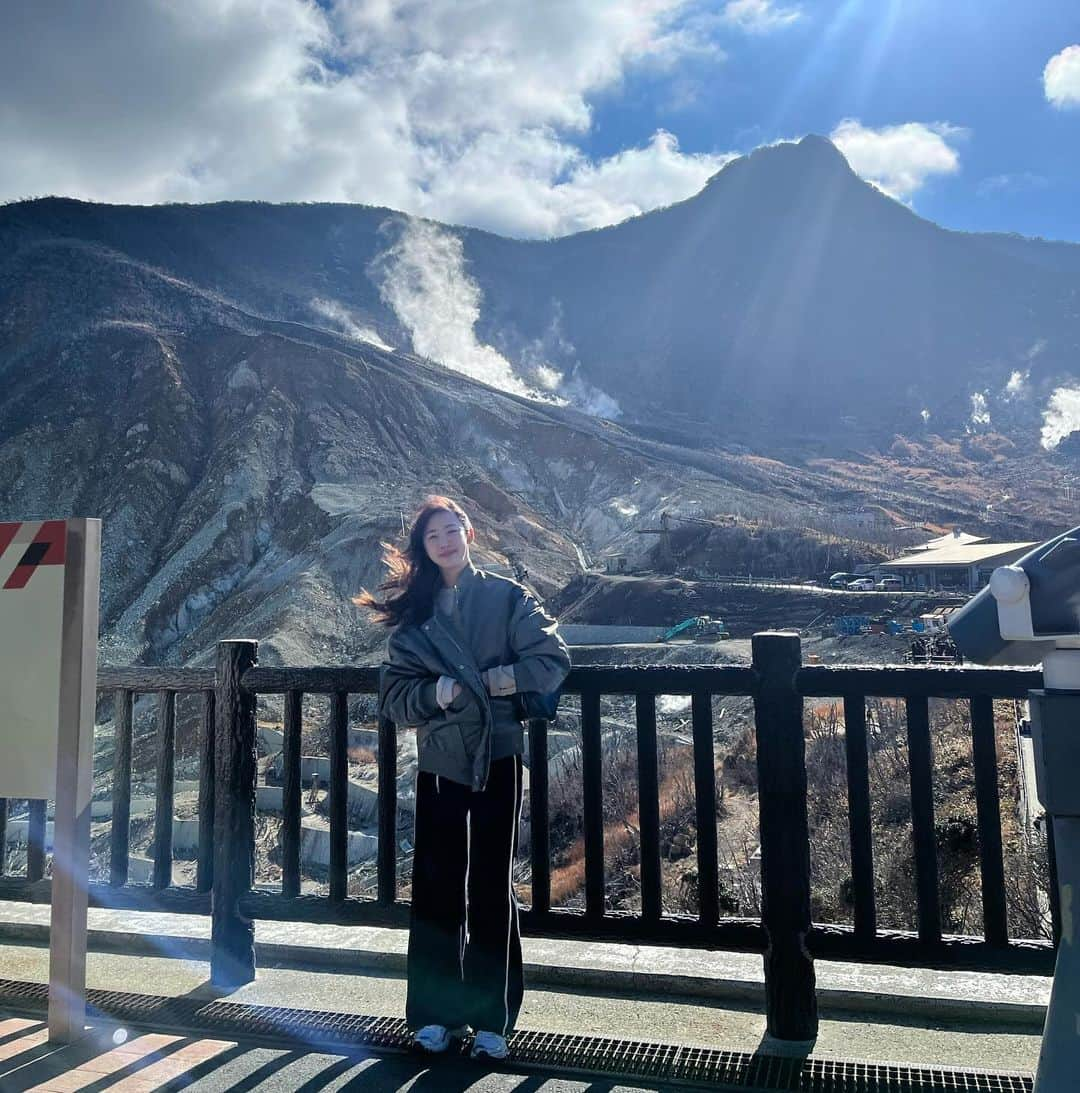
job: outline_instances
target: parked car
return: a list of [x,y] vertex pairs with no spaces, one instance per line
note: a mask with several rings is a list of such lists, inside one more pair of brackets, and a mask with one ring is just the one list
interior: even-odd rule
[[833,587],[842,588],[846,588],[852,580],[856,579],[857,575],[852,573],[842,572],[838,572],[831,575],[828,579],[828,584]]
[[848,589],[854,591],[871,591],[875,589],[875,583],[872,578],[857,578],[849,583],[847,586]]
[[898,592],[902,590],[902,580],[897,577],[883,577],[875,584],[875,589],[879,591],[894,592]]

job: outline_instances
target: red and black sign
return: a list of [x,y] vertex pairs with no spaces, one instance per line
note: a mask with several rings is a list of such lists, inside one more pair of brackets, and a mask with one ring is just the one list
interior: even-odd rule
[[[24,588],[38,567],[48,565],[63,565],[65,561],[66,535],[66,522],[62,520],[42,521],[25,547],[3,585],[3,590],[20,589]],[[25,522],[0,523],[0,557],[16,539],[24,541],[32,525]]]

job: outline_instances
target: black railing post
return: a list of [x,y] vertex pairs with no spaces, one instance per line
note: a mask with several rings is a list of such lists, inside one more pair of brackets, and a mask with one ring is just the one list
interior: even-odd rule
[[329,835],[330,842],[329,861],[329,898],[333,903],[342,901],[347,897],[348,874],[348,719],[347,696],[346,692],[336,692],[331,696],[330,738]]
[[378,835],[377,858],[377,900],[383,906],[392,906],[397,898],[397,731],[395,722],[380,714],[378,721]]
[[876,933],[876,910],[874,881],[872,828],[865,695],[847,695],[844,699],[844,730],[849,810],[849,838],[854,908],[854,934],[859,941],[872,944]]
[[711,697],[708,692],[696,691],[692,695],[692,727],[694,746],[694,767],[696,811],[699,921],[706,926],[715,926],[719,920],[719,893],[715,758]]
[[906,700],[906,711],[912,814],[912,831],[916,889],[918,932],[920,941],[929,945],[940,944],[942,937],[939,882],[933,796],[933,762],[928,701],[925,697],[909,696]]
[[984,937],[993,946],[1008,946],[1007,906],[1004,873],[995,725],[992,698],[978,697],[970,700],[972,735],[973,769],[975,774],[979,849],[983,911]]
[[542,719],[530,719],[528,723],[528,742],[530,754],[529,777],[529,805],[531,880],[531,912],[540,920],[550,912],[550,840],[548,799],[549,795],[547,721]]
[[636,710],[640,851],[641,907],[643,920],[655,924],[662,915],[659,790],[655,694],[643,694],[636,695]]
[[44,799],[28,800],[27,879],[32,882],[40,881],[44,878],[46,855],[47,831],[47,803]]
[[199,743],[198,837],[196,890],[200,892],[212,891],[213,879],[215,785],[215,692],[208,690],[203,693],[203,699]]
[[130,690],[120,689],[115,693],[114,718],[114,741],[110,867],[110,883],[114,888],[127,884],[129,868],[130,814],[131,788],[133,695]]
[[256,664],[258,643],[250,640],[220,641],[217,650],[217,670],[215,694],[215,807],[214,862],[212,897],[211,980],[213,985],[232,988],[255,979],[254,924],[240,912],[240,901],[252,888],[254,869],[254,836],[256,757],[255,696],[242,688],[240,681],[245,671]]
[[798,634],[766,631],[752,636],[752,662],[758,678],[754,697],[759,791],[762,886],[762,921],[766,932],[765,977],[768,1035],[784,1041],[811,1041],[817,1038],[818,1024],[814,965],[806,944],[810,925],[810,864],[807,807],[807,783],[802,699],[795,690],[795,677],[801,665],[801,649]]
[[175,730],[175,714],[176,692],[162,689],[158,694],[157,759],[155,802],[155,821],[153,845],[153,889],[160,890],[170,886],[172,879],[173,849]]
[[605,907],[604,843],[603,825],[601,695],[598,690],[590,689],[581,692],[582,769],[584,846],[585,852],[585,915],[593,921],[603,918]]
[[302,691],[290,690],[285,693],[283,736],[283,801],[281,837],[282,845],[282,891],[285,896],[296,897],[301,893],[301,835],[302,789],[301,766],[302,734]]

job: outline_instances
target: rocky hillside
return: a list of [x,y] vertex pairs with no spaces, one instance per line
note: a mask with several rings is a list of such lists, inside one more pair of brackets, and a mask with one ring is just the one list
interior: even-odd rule
[[[0,288],[5,326],[0,349],[6,393],[0,412],[0,514],[5,519],[88,512],[104,519],[103,610],[106,660],[112,663],[176,663],[204,659],[220,636],[260,637],[266,662],[340,662],[371,655],[381,639],[347,601],[358,588],[377,583],[379,542],[400,534],[402,518],[429,489],[445,490],[463,498],[477,520],[482,559],[506,566],[519,561],[542,594],[559,588],[581,569],[588,552],[620,538],[635,540],[634,528],[673,502],[716,509],[757,504],[755,486],[734,460],[676,451],[566,408],[541,405],[491,389],[422,361],[310,329],[260,320],[211,294],[126,258],[81,244],[52,243],[6,261]],[[809,508],[810,489],[786,509]]]

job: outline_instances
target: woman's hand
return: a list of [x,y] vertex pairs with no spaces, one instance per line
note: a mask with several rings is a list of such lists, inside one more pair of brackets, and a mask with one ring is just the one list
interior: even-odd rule
[[462,684],[451,677],[445,675],[438,678],[436,688],[436,700],[440,708],[444,710],[451,708],[457,701],[463,693]]

